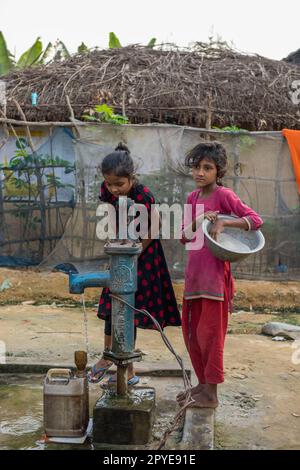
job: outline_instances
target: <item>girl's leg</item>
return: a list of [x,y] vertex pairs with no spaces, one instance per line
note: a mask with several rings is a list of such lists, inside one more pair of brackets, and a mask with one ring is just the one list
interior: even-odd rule
[[210,384],[218,384],[224,382],[223,359],[224,345],[228,322],[228,308],[226,300],[222,301],[216,301],[207,299],[203,299],[203,311],[198,326],[196,334],[201,352],[204,369],[205,383]]
[[[198,380],[198,384],[190,390],[192,395],[200,392],[204,387],[205,382],[204,369],[201,353],[201,349],[199,348],[196,331],[197,331],[197,326],[201,316],[202,299],[191,301],[183,300],[182,321],[182,328],[184,340],[195,372]],[[187,395],[186,391],[177,395],[177,400],[180,402],[184,401]]]
[[228,321],[228,303],[226,297],[224,302],[215,301],[207,299],[203,299],[203,313],[198,324],[197,333],[198,343],[201,350],[204,367],[204,372],[206,385],[202,392],[193,396],[196,403],[191,406],[208,407],[214,408],[218,406],[217,384],[224,382],[223,357],[224,345]]

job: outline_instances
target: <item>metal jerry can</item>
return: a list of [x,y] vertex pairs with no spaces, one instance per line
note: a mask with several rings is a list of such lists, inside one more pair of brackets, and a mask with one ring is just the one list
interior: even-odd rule
[[75,376],[70,369],[50,369],[48,372],[44,381],[44,426],[46,435],[50,437],[77,437],[85,435],[89,420],[89,401],[87,377],[85,371],[77,369]]

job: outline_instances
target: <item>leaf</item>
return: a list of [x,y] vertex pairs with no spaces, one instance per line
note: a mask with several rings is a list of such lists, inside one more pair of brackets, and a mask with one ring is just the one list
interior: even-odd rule
[[6,42],[4,38],[3,34],[0,30],[0,76],[3,75],[7,74],[11,69],[13,65],[13,61],[11,59],[11,55],[8,50],[7,47]]
[[13,168],[17,167],[24,164],[23,156],[16,155],[10,159],[9,166]]
[[77,52],[82,54],[88,52],[89,50],[89,49],[84,43],[83,41],[80,45],[81,46],[78,46]]
[[109,48],[122,48],[122,46],[119,40],[115,34],[114,32],[110,32],[109,35]]
[[147,45],[147,47],[153,48],[154,47],[156,42],[156,38],[151,38],[151,39]]
[[112,117],[113,120],[123,124],[124,123],[128,123],[129,119],[126,117],[128,116],[118,115],[113,114]]
[[62,57],[63,59],[67,59],[71,57],[71,55],[65,45],[62,41],[59,41],[60,51],[61,49]]
[[17,67],[20,68],[24,68],[29,67],[35,64],[41,56],[43,48],[42,43],[40,39],[40,37],[38,37],[33,45],[26,51],[22,54],[17,63]]
[[75,168],[74,170],[74,167],[66,167],[64,173],[67,174],[74,172]]
[[46,60],[48,59],[52,52],[53,52],[54,48],[53,44],[50,42],[49,42],[41,57],[39,61],[39,64],[45,64]]
[[59,40],[57,40],[54,47],[55,47],[55,50],[54,61],[62,61],[62,60],[70,58],[71,56],[68,50],[63,42]]
[[88,115],[82,115],[81,118],[87,121],[98,121],[98,119],[96,117]]
[[19,137],[16,141],[16,146],[18,149],[22,149],[22,150],[26,148],[28,145],[27,140],[25,138],[21,137]]

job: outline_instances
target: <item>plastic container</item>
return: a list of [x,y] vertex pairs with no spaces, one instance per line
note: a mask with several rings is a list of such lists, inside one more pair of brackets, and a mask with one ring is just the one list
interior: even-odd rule
[[71,369],[50,369],[48,372],[44,381],[44,426],[47,437],[66,437],[83,436],[87,429],[89,418],[89,406],[88,385],[86,375],[79,377],[72,375]]
[[32,106],[37,106],[38,98],[38,94],[36,92],[32,92],[31,95],[31,102]]

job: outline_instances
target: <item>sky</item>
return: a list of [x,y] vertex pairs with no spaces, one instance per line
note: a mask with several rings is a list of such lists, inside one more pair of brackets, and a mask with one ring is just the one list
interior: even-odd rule
[[135,43],[147,44],[152,37],[156,37],[158,42],[173,42],[180,46],[187,46],[196,41],[207,41],[209,36],[219,37],[233,44],[238,50],[255,53],[274,59],[281,59],[300,47],[299,23],[300,13],[300,1],[290,0],[283,1],[253,0],[249,1],[225,0],[204,1],[200,0],[51,0],[0,0],[0,29],[4,34],[9,50],[18,57],[31,46],[37,37],[41,36],[44,46],[50,41],[54,42],[58,38],[65,43],[70,52],[74,52],[82,41],[90,47],[107,48],[109,31],[115,32],[123,46]]

